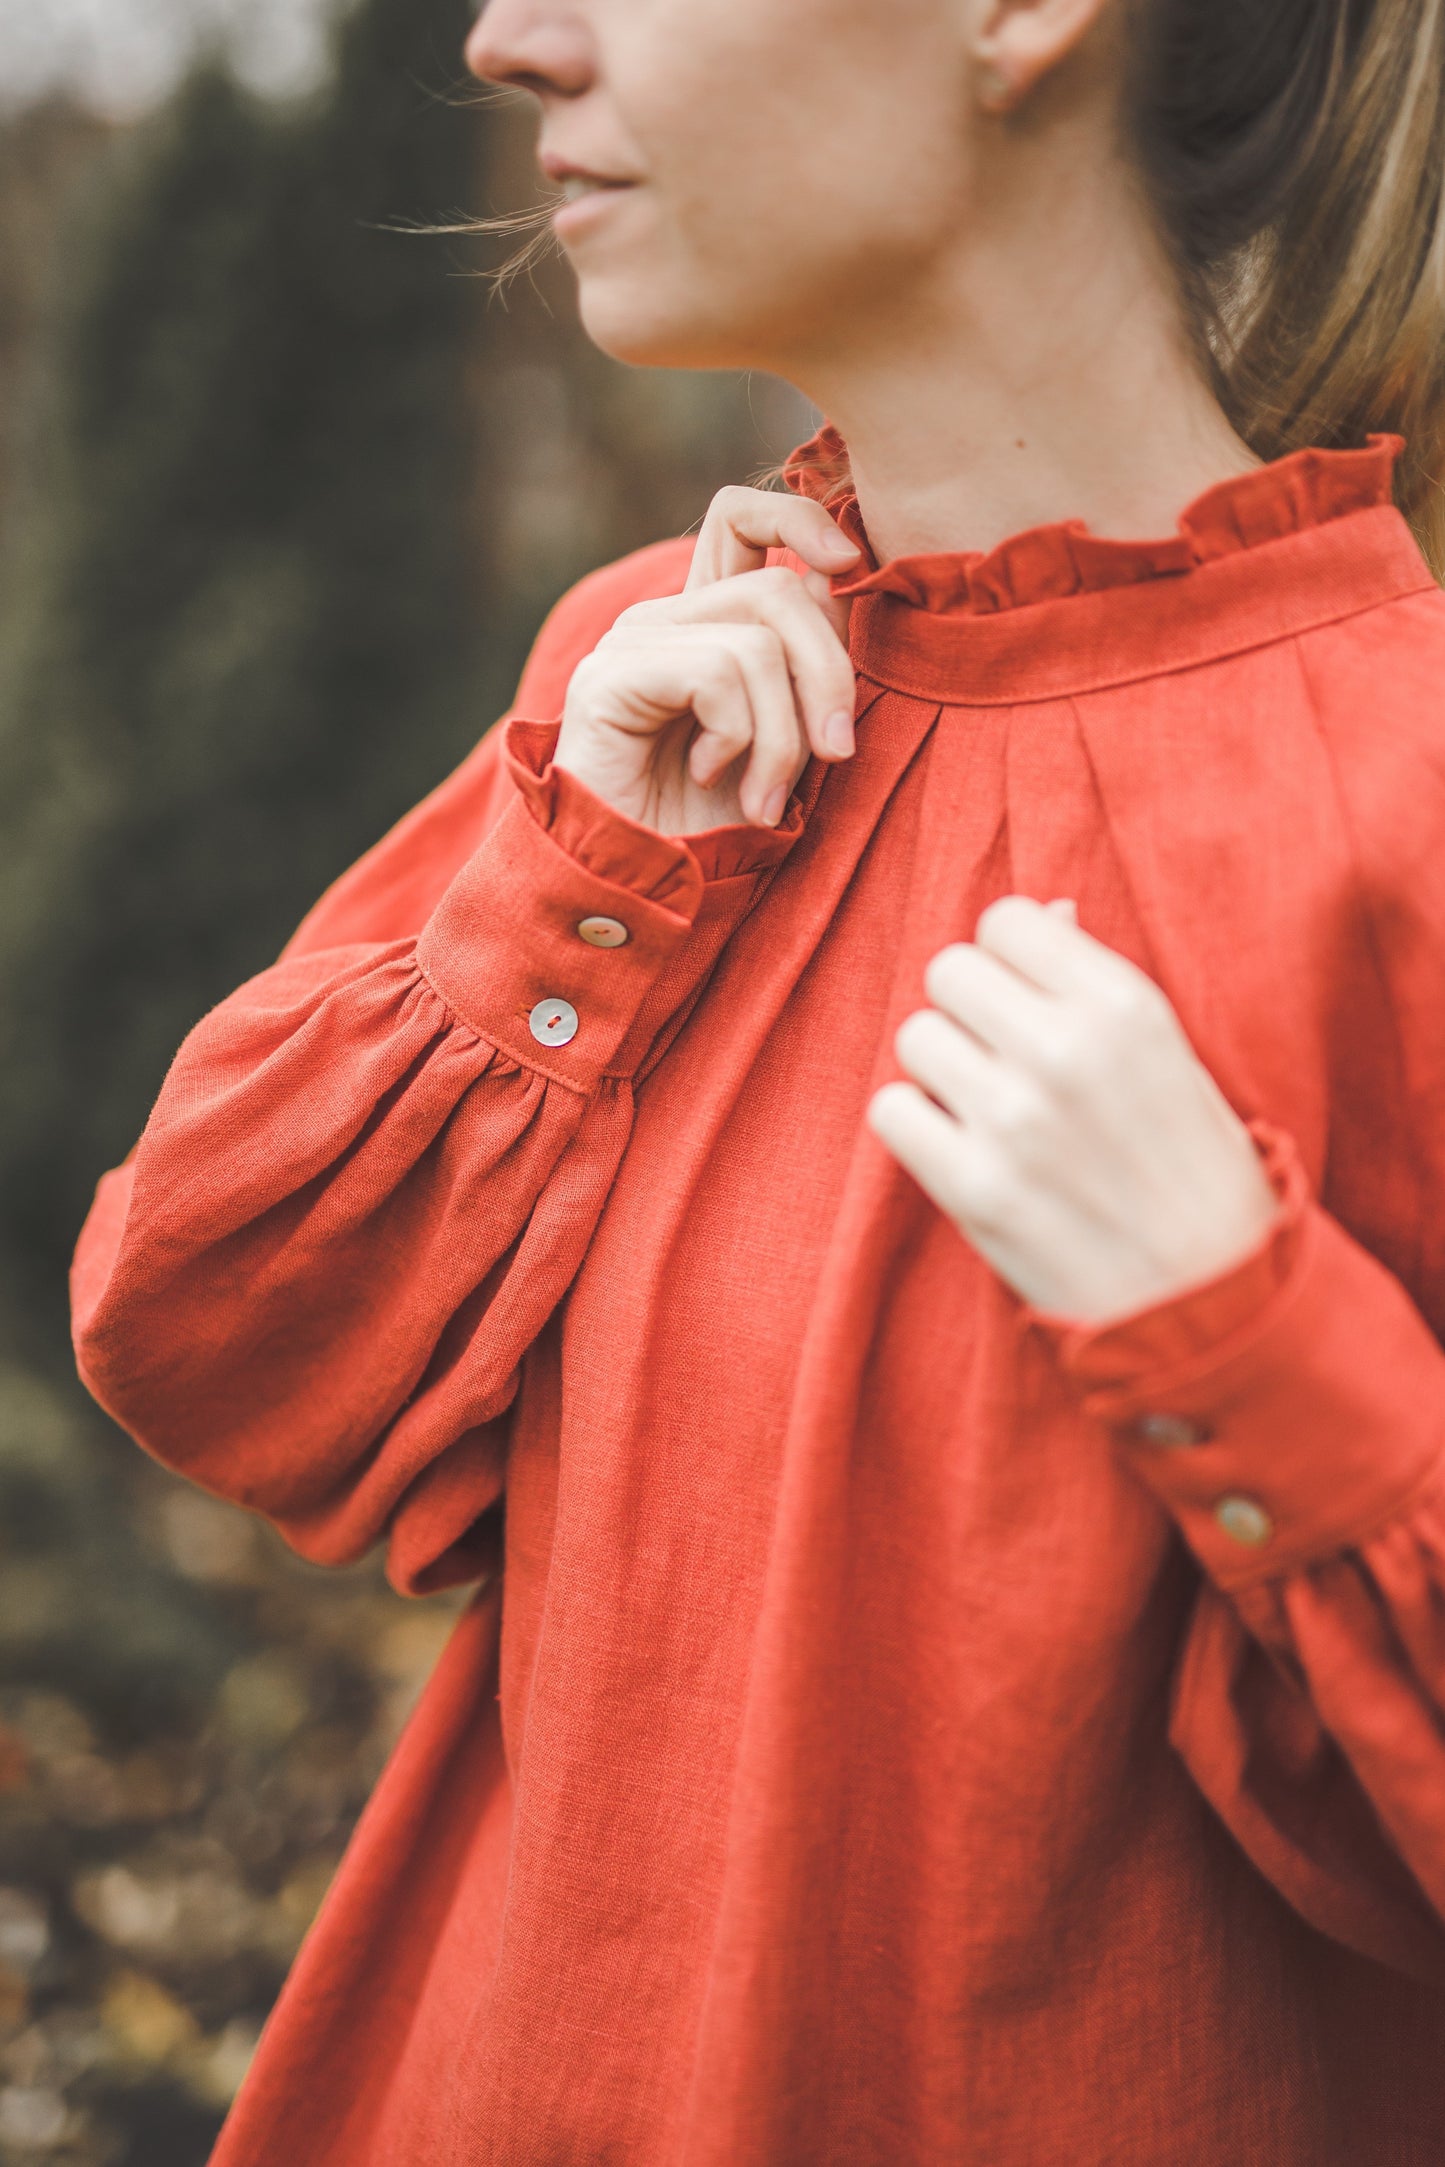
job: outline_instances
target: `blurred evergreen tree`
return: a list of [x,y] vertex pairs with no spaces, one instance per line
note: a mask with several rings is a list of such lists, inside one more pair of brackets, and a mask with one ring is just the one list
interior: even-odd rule
[[339,25],[333,83],[304,108],[269,107],[211,64],[126,144],[67,242],[65,276],[30,427],[29,481],[18,492],[0,596],[0,1286],[14,1353],[63,1363],[63,1266],[97,1174],[131,1145],[174,1047],[201,1012],[270,958],[321,887],[457,760],[500,706],[516,640],[488,641],[474,510],[484,494],[474,416],[486,287],[458,273],[456,244],[383,229],[408,220],[441,221],[474,200],[483,119],[452,91],[471,12],[468,0],[365,0]]
[[[394,1619],[375,1568],[322,1576],[116,1444],[70,1371],[63,1272],[95,1178],[138,1134],[171,1054],[198,1015],[271,957],[319,890],[461,756],[505,703],[536,618],[590,563],[695,521],[711,493],[796,441],[800,402],[740,379],[619,370],[575,325],[566,266],[545,262],[514,316],[487,315],[485,282],[456,274],[497,260],[386,228],[446,221],[488,196],[515,204],[535,186],[530,119],[451,99],[474,0],[349,0],[329,86],[304,108],[267,107],[212,64],[164,111],[101,156],[57,255],[52,317],[29,410],[8,436],[25,454],[0,557],[0,1885],[57,1925],[26,2034],[28,2085],[65,2092],[75,2121],[74,2167],[201,2167],[219,2114],[217,2084],[275,1988],[275,1960],[175,1948],[138,1970],[75,1905],[78,1876],[110,1863],[154,1886],[200,1853],[267,1912],[304,1905],[369,1786],[419,1618]],[[160,1992],[206,2050],[138,2049],[124,2009]],[[69,2058],[68,2040],[111,2036],[123,2044],[109,2075]],[[17,2021],[13,1973],[0,1984],[0,2028]]]

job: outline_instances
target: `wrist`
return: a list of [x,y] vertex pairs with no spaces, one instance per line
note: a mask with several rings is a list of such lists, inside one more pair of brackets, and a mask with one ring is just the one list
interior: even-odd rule
[[1093,1387],[1115,1386],[1198,1359],[1208,1359],[1220,1345],[1257,1321],[1295,1269],[1313,1190],[1296,1142],[1288,1132],[1261,1118],[1246,1124],[1268,1194],[1268,1214],[1253,1245],[1208,1276],[1201,1274],[1172,1292],[1102,1321],[1028,1304],[1023,1317],[1043,1330],[1076,1380]]
[[564,716],[552,754],[552,766],[568,774],[610,808],[638,824],[664,833],[655,817],[657,806],[649,804],[645,781],[636,771],[636,757],[628,742],[614,743],[616,733],[599,734],[595,726]]
[[1163,1307],[1200,1287],[1237,1276],[1250,1259],[1262,1254],[1289,1212],[1288,1179],[1275,1133],[1264,1124],[1252,1128],[1240,1123],[1242,1154],[1230,1195],[1218,1197],[1216,1221],[1208,1230],[1200,1228],[1191,1242],[1182,1243],[1151,1290],[1127,1308],[1121,1306],[1112,1317],[1096,1320],[1102,1326],[1149,1307]]

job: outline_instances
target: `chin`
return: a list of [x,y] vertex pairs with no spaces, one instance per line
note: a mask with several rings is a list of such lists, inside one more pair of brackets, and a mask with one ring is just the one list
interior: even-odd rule
[[641,282],[625,281],[579,276],[579,313],[582,326],[592,343],[615,360],[638,367],[702,370],[750,368],[766,369],[753,342],[740,341],[736,324],[719,323],[715,311],[700,304],[691,306],[682,296],[667,296]]

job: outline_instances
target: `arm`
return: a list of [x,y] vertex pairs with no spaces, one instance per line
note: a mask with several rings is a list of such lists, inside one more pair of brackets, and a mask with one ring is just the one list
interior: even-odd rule
[[1438,1981],[1445,1977],[1445,1351],[1399,1282],[1313,1199],[1292,1140],[1263,1123],[1252,1124],[1283,1208],[1269,1239],[1230,1273],[1120,1324],[1089,1332],[1037,1315],[1084,1407],[1176,1521],[1205,1575],[1176,1676],[1170,1735],[1198,1785],[1256,1864],[1314,1925],[1378,1960]]
[[[309,1557],[341,1563],[388,1535],[392,1579],[412,1592],[471,1577],[493,1561],[511,1410],[526,1353],[572,1284],[631,1134],[634,1083],[688,1012],[728,937],[802,830],[802,804],[788,795],[808,758],[850,755],[853,677],[827,581],[805,555],[836,563],[841,539],[820,507],[743,490],[717,499],[696,545],[665,544],[594,576],[553,612],[522,685],[521,701],[560,721],[513,720],[318,904],[282,958],[204,1020],[182,1048],[132,1162],[104,1182],[78,1250],[73,1281],[77,1360],[92,1392],[155,1455],[204,1485],[264,1513]],[[765,562],[783,547],[805,552],[804,576]],[[847,700],[845,742],[821,741]],[[583,929],[597,919],[621,937],[598,944]]]
[[974,946],[943,951],[927,975],[937,1006],[899,1031],[899,1059],[921,1085],[889,1085],[873,1104],[873,1125],[1024,1300],[1021,1321],[1051,1339],[1065,1380],[1178,1526],[1205,1575],[1176,1677],[1171,1736],[1198,1784],[1256,1864],[1311,1923],[1370,1957],[1445,1982],[1445,1353],[1438,1335],[1445,1308],[1445,1150],[1439,1118],[1445,1065],[1440,996],[1445,900],[1438,875],[1445,803],[1428,770],[1395,751],[1370,798],[1353,775],[1346,803],[1359,820],[1356,897],[1371,913],[1375,962],[1398,1039],[1375,1090],[1361,1090],[1357,1065],[1333,1089],[1332,1134],[1377,1214],[1395,1203],[1400,1279],[1320,1204],[1291,1137],[1264,1121],[1242,1122],[1196,1057],[1162,992],[1128,961],[1022,897],[985,911]]
[[[574,1274],[630,1130],[632,1077],[655,1031],[689,995],[719,943],[689,944],[706,879],[697,852],[618,815],[548,763],[556,726],[513,721],[322,901],[283,959],[207,1017],[183,1046],[132,1162],[104,1181],[78,1249],[74,1279],[77,1356],[90,1389],[157,1456],[207,1486],[269,1515],[300,1550],[324,1562],[352,1558],[389,1532],[393,1576],[410,1589],[468,1576],[485,1562],[520,1361]],[[675,585],[687,562],[673,549],[598,576],[553,614],[524,680],[522,696],[554,711],[574,665],[619,608],[618,573],[645,591]],[[531,1007],[548,993],[571,999],[582,1021],[569,1045],[541,1047],[527,1025]],[[726,886],[737,908],[790,835],[740,841]],[[618,949],[592,948],[575,929],[589,915],[615,916],[632,936]]]

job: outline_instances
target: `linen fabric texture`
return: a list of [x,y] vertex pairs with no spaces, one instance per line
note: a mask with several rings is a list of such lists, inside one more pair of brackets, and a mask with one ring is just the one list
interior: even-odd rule
[[[1445,2150],[1445,609],[1390,491],[1395,438],[1299,454],[1211,489],[1163,541],[1107,542],[1065,522],[978,554],[874,562],[851,498],[834,507],[866,549],[851,592],[859,751],[846,765],[806,769],[781,827],[665,839],[618,815],[550,761],[569,675],[626,605],[682,588],[691,545],[650,548],[583,581],[549,618],[505,725],[321,901],[280,960],[203,1020],[181,1050],[133,1160],[103,1182],[74,1267],[78,1359],[97,1398],[167,1465],[270,1519],[311,1560],[347,1562],[383,1540],[402,1591],[480,1583],[366,1813],[218,2146],[216,2167],[1421,2167]],[[1077,898],[1082,926],[1152,974],[1254,1138],[1280,1201],[1276,1225],[1235,1271],[1101,1331],[1020,1303],[863,1125],[930,958],[1006,892]],[[576,1007],[572,1042],[540,1047],[526,1018],[548,996]],[[788,470],[805,491],[837,448],[826,431]],[[631,938],[601,950],[575,930],[591,914],[621,920]],[[1200,1441],[1168,1447],[1148,1415],[1181,1417]]]

